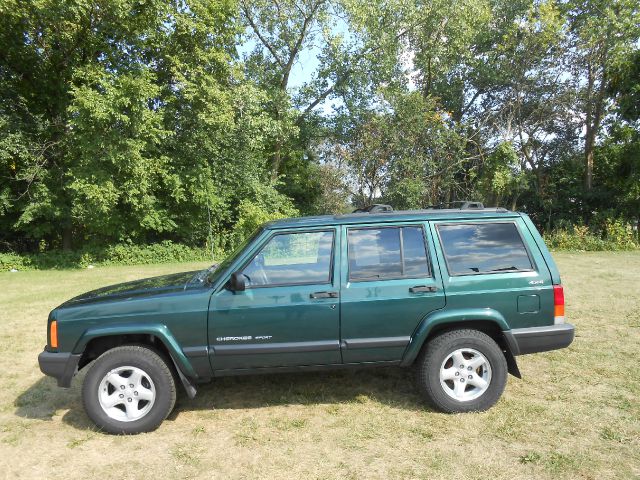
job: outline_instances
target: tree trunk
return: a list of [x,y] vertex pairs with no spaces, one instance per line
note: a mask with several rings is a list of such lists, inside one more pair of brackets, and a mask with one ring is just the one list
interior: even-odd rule
[[274,181],[278,178],[279,171],[281,160],[281,155],[282,143],[280,139],[276,140],[275,149],[272,162],[271,180]]
[[511,211],[516,211],[517,207],[517,202],[519,198],[520,194],[518,192],[513,198],[511,204],[511,208],[510,206]]
[[[273,181],[277,180],[279,173],[282,155],[281,153],[282,149],[282,140],[279,132],[274,146],[274,151],[272,160],[271,179]],[[275,120],[279,123],[281,118],[279,105],[276,105]],[[281,94],[286,96],[286,91],[282,90]],[[280,98],[276,101],[280,102]]]
[[69,251],[72,249],[72,245],[73,233],[71,228],[69,227],[64,227],[62,230],[62,247],[64,251]]
[[587,105],[585,147],[584,155],[585,161],[585,171],[584,186],[586,191],[590,191],[593,185],[594,151],[597,136],[599,132],[602,119],[605,112],[605,105],[606,87],[608,80],[607,72],[608,46],[608,34],[603,43],[600,47],[601,51],[597,57],[597,62],[595,66],[590,62],[587,66]]
[[594,109],[593,102],[594,104],[593,92],[595,81],[595,77],[594,70],[591,63],[588,63],[587,68],[587,92],[586,115],[586,124],[585,145],[584,156],[585,164],[584,185],[585,191],[590,191],[592,187],[593,171],[593,148],[594,134],[593,121]]
[[587,131],[585,141],[585,169],[584,186],[586,191],[590,191],[592,189],[593,179],[594,155],[594,138],[593,129],[587,126]]

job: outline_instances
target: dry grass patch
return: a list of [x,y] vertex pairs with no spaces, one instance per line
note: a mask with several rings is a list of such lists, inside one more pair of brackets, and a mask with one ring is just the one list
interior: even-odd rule
[[577,325],[577,339],[569,349],[519,358],[524,380],[510,378],[504,397],[492,410],[481,414],[445,415],[427,409],[415,391],[409,370],[389,369],[228,378],[219,379],[201,388],[195,401],[180,395],[174,414],[155,432],[131,437],[110,436],[97,431],[82,410],[79,389],[82,373],[69,390],[58,389],[53,380],[41,376],[36,360],[45,340],[45,322],[48,311],[68,298],[91,288],[147,276],[197,268],[202,264],[96,268],[91,270],[0,273],[0,376],[0,469],[7,478],[172,478],[241,479],[245,478],[380,479],[398,478],[415,479],[453,478],[466,479],[640,479],[640,369],[636,365],[640,351],[640,253],[557,253],[556,257],[564,280],[568,319]]

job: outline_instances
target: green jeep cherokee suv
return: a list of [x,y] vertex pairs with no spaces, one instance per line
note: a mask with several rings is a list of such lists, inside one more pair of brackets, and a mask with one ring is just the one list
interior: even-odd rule
[[565,323],[563,290],[557,268],[538,231],[525,214],[476,206],[471,208],[395,212],[379,208],[346,215],[279,220],[263,226],[222,263],[200,272],[181,273],[111,286],[80,295],[55,308],[48,317],[48,343],[38,360],[43,373],[57,378],[59,386],[69,387],[74,373],[91,363],[81,390],[87,415],[101,428],[111,433],[135,433],[154,430],[170,413],[176,400],[176,383],[181,383],[191,399],[196,393],[196,385],[218,376],[351,367],[396,365],[415,368],[417,387],[432,406],[444,412],[484,411],[496,403],[504,389],[508,372],[520,378],[515,356],[567,347],[574,338],[574,326]]

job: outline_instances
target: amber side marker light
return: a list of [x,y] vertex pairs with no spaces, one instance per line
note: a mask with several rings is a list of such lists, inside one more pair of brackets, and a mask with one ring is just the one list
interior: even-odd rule
[[565,306],[564,294],[562,285],[553,285],[554,295],[554,324],[561,324],[565,323],[565,311],[564,304]]
[[57,321],[53,320],[50,324],[50,345],[53,349],[58,347],[58,338],[57,325]]

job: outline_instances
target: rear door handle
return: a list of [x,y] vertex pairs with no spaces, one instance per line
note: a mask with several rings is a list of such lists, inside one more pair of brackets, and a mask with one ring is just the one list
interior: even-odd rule
[[434,292],[438,289],[434,286],[428,286],[423,285],[419,286],[416,286],[409,288],[409,292],[412,293]]
[[323,292],[319,292],[311,293],[310,296],[311,299],[333,298],[338,298],[338,292],[330,291],[325,291]]

